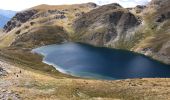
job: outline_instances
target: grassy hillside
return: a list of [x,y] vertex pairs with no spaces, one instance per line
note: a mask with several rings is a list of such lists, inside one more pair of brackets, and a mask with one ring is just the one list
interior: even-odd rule
[[142,30],[143,38],[139,40],[141,41],[132,49],[138,52],[140,52],[153,57],[154,58],[164,62],[170,64],[170,58],[169,60],[170,54],[169,55],[170,49],[170,44],[169,46],[170,40],[170,16],[169,12],[170,7],[169,6],[170,2],[168,0],[162,1],[158,0],[154,0],[149,4],[147,9],[145,9],[143,13],[143,17],[145,25]]
[[68,37],[71,37],[73,32],[72,28],[72,24],[75,19],[85,13],[88,12],[96,7],[97,7],[97,5],[93,3],[87,3],[87,4],[67,5],[57,6],[45,5],[41,5],[34,7],[22,12],[19,12],[5,25],[4,30],[4,34],[0,39],[0,46],[2,47],[15,46],[28,47],[33,48],[31,47],[39,46],[47,44],[59,43],[70,40],[69,39]]

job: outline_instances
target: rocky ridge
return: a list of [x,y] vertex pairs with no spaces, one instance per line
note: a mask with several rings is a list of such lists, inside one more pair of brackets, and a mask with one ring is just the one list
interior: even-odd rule
[[38,12],[35,10],[29,10],[27,11],[17,13],[10,21],[6,22],[8,23],[4,26],[4,31],[7,32],[11,31],[12,29],[16,27],[20,27],[21,25],[22,24],[28,21],[30,20],[28,19],[32,19],[30,18]]

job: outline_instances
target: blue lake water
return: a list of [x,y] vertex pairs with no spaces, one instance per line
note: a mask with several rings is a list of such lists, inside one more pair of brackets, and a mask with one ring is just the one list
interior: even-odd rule
[[138,78],[169,78],[170,76],[170,65],[167,65],[159,62],[143,55],[135,53],[129,51],[112,49],[106,48],[97,47],[85,44],[79,43],[64,43],[66,44],[55,45],[57,44],[45,46],[39,48],[33,49],[32,53],[37,53],[42,55],[44,56],[43,61],[43,62],[53,66],[59,71],[63,73],[79,77],[87,78],[100,79],[117,79]]

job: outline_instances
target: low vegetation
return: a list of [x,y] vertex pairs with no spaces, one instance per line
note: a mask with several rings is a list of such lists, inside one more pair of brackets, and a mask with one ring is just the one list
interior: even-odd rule
[[[159,13],[153,10],[147,9],[151,14],[146,13],[143,17],[141,12],[139,17],[142,17],[143,24],[140,23],[138,17],[126,9],[117,4],[106,5],[98,8],[96,4],[92,3],[88,4],[65,6],[56,6],[42,5],[31,8],[27,13],[30,11],[35,10],[36,14],[32,16],[29,20],[17,26],[11,26],[15,28],[7,33],[3,32],[0,38],[0,57],[5,60],[11,63],[11,65],[15,65],[13,69],[17,69],[17,72],[21,70],[24,71],[20,78],[13,78],[16,80],[8,80],[15,75],[14,72],[8,76],[2,79],[13,83],[17,83],[5,88],[11,89],[19,94],[22,98],[31,99],[71,99],[75,100],[82,99],[123,99],[134,100],[141,99],[158,100],[165,99],[169,98],[170,87],[169,89],[170,79],[140,79],[128,80],[108,81],[98,80],[82,79],[63,74],[59,72],[53,67],[42,63],[42,56],[35,54],[31,53],[32,49],[40,46],[45,45],[57,43],[61,43],[67,41],[72,41],[77,42],[77,41],[89,43],[99,46],[107,46],[113,48],[131,50],[142,53],[147,54],[158,60],[163,61],[166,63],[169,63],[168,57],[170,57],[170,29],[169,31],[170,22],[168,18],[162,22],[155,22],[155,18],[159,18]],[[12,21],[17,23],[22,21],[13,19]],[[138,31],[128,32],[130,29]],[[20,12],[21,15],[26,12]],[[163,14],[167,11],[166,11],[161,13]],[[115,43],[115,39],[118,39]],[[163,56],[166,59],[162,59]]]

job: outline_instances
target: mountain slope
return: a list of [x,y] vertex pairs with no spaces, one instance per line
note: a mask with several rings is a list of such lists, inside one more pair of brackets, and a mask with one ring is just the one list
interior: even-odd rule
[[108,4],[110,5],[105,5],[91,11],[85,14],[81,17],[76,20],[73,26],[75,30],[75,35],[76,35],[80,36],[78,37],[80,41],[96,45],[102,46],[109,45],[113,47],[116,46],[113,44],[119,40],[131,34],[140,23],[140,22],[136,16],[131,13],[126,9],[122,7],[118,4]]
[[135,46],[133,50],[137,51],[138,52],[143,53],[147,55],[151,56],[154,58],[159,60],[170,64],[170,28],[170,1],[168,0],[152,0],[151,2],[144,11],[143,14],[144,21],[145,25],[145,27],[143,30],[143,32],[145,36],[144,38],[140,40],[139,44]]
[[[39,43],[41,44],[38,44],[34,42],[31,47],[31,48],[40,45],[38,46],[44,45],[47,43],[49,44],[50,42],[45,41],[47,40],[45,39],[56,42],[51,42],[51,44],[54,43],[60,43],[69,40],[69,38],[62,39],[64,40],[62,41],[58,41],[57,39],[53,38],[53,40],[51,40],[46,36],[50,36],[53,34],[58,34],[58,30],[56,29],[59,29],[60,33],[59,32],[60,36],[58,37],[66,37],[65,32],[70,38],[73,32],[73,31],[71,27],[74,20],[75,19],[85,13],[97,7],[97,5],[93,3],[87,3],[85,4],[69,5],[55,6],[45,5],[41,5],[34,7],[22,12],[17,13],[4,27],[4,34],[5,34],[0,40],[1,41],[0,45],[4,47],[5,46],[10,46],[8,45],[14,46],[18,46],[19,42],[24,42],[21,40],[25,40],[25,36],[26,38],[28,35],[32,37],[32,40],[30,37],[29,39],[27,38],[25,42],[29,42],[36,39],[40,40]],[[38,34],[45,34],[43,35],[39,35],[39,37],[34,38],[38,32],[43,32]],[[28,47],[28,45],[19,45],[22,47]],[[42,29],[46,31],[41,31]],[[60,31],[61,29],[62,31],[62,32]]]
[[[128,38],[128,34],[133,34],[134,29],[139,26],[140,22],[136,16],[131,13],[126,9],[122,7],[118,4],[112,4],[106,5],[99,7],[97,7],[97,5],[93,3],[86,3],[88,4],[70,5],[53,6],[45,5],[40,5],[32,8],[23,12],[18,13],[13,17],[11,21],[10,21],[5,25],[4,29],[7,34],[2,37],[1,42],[1,44],[4,44],[14,46],[19,46],[15,44],[20,44],[21,40],[25,40],[23,38],[27,37],[27,34],[33,34],[37,32],[32,33],[32,29],[38,31],[44,27],[52,26],[53,28],[58,27],[59,27],[63,28],[63,32],[67,33],[68,38],[65,39],[65,41],[77,41],[86,42],[97,45],[102,46],[106,46],[110,45],[113,47],[115,46],[115,42],[119,43],[118,39],[119,40],[125,37]],[[26,45],[19,45],[22,47],[29,47]],[[48,31],[43,34],[48,34],[50,35]],[[34,42],[32,46],[33,47],[35,47]],[[47,43],[40,43],[45,45]],[[10,38],[10,42],[8,39],[5,38]],[[52,32],[57,32],[56,30]],[[38,39],[41,40],[43,39]]]
[[170,29],[169,31],[170,23],[170,13],[169,8],[170,2],[167,0],[152,0],[148,5],[144,6],[138,6],[134,8],[124,8],[117,4],[110,4],[102,6],[98,6],[94,3],[90,3],[75,5],[63,5],[59,6],[41,5],[34,7],[22,12],[17,13],[4,27],[4,35],[0,37],[0,47],[9,47],[32,48],[44,45],[56,43],[61,43],[66,41],[81,42],[89,43],[94,45],[110,47],[118,49],[124,49],[133,51],[145,54],[154,58],[155,59],[162,61],[166,63],[170,63],[170,48],[169,44],[170,36]]
[[137,52],[142,53],[160,61],[170,64],[170,29],[170,1],[168,0],[153,0],[146,6],[138,6],[132,9],[124,9],[117,5],[118,7],[114,10],[111,5],[113,5],[112,4],[100,7],[91,11],[91,12],[85,14],[81,17],[76,20],[74,25],[76,36],[78,36],[78,41],[80,41],[100,46],[108,46],[114,48],[131,50]]

